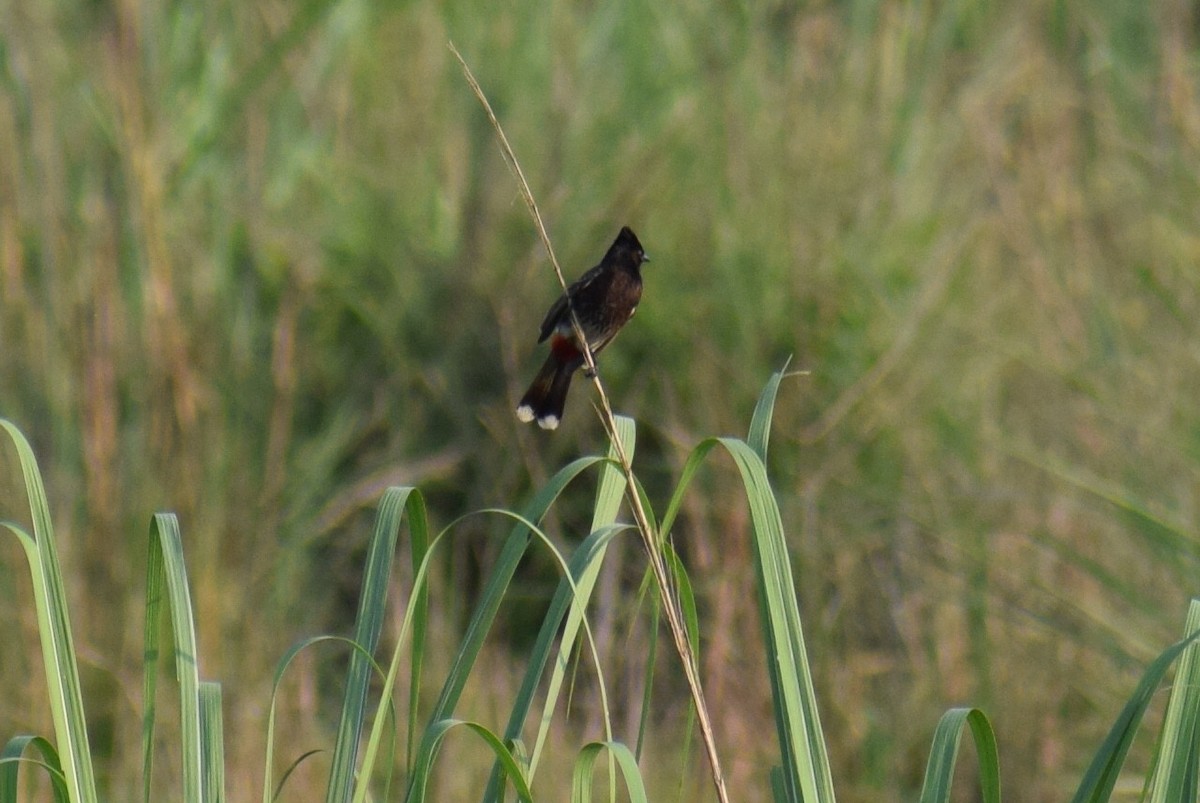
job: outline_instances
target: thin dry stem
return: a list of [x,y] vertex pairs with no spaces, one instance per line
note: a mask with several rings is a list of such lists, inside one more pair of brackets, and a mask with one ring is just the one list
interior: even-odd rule
[[[593,353],[568,297],[568,307],[575,336],[581,346],[587,368],[597,392],[600,418],[617,453],[620,465],[626,480],[626,495],[645,548],[658,588],[670,631],[692,696],[717,795],[721,803],[728,803],[728,793],[716,748],[715,735],[704,697],[694,650],[686,629],[681,608],[672,591],[674,584],[657,545],[655,536],[637,489],[630,461],[616,430],[614,415],[597,369]],[[554,251],[541,215],[522,170],[502,128],[477,80],[457,48],[450,41],[449,48],[459,62],[469,85],[482,105],[500,141],[505,159],[517,178],[522,196],[531,214],[562,289],[566,293],[567,285]]]

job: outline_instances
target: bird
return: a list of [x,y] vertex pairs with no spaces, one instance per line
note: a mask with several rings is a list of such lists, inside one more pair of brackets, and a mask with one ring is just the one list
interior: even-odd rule
[[626,225],[621,230],[599,264],[584,273],[551,305],[540,327],[538,344],[550,339],[550,353],[516,408],[517,419],[526,423],[534,421],[543,429],[555,430],[561,421],[572,376],[586,361],[572,325],[571,314],[572,308],[593,354],[597,354],[608,344],[635,313],[642,294],[641,265],[650,260],[633,231]]

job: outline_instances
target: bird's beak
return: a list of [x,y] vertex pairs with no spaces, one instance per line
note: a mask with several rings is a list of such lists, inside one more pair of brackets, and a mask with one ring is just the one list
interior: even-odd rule
[[649,256],[644,251],[642,254],[642,260],[643,262],[647,262],[651,261]]

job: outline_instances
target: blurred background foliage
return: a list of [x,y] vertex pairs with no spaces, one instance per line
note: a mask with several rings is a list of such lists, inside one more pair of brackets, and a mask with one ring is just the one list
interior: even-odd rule
[[[937,719],[950,704],[981,705],[997,726],[1005,785],[1023,800],[1063,800],[1149,659],[1174,637],[1200,568],[1200,67],[1194,4],[1072,0],[744,3],[468,2],[0,0],[0,412],[24,428],[41,457],[67,561],[96,749],[114,800],[138,788],[142,562],[150,513],[174,509],[183,521],[207,676],[224,682],[233,799],[255,795],[272,669],[288,643],[318,630],[348,632],[371,507],[387,483],[418,484],[430,495],[435,523],[486,505],[512,506],[568,458],[603,448],[587,386],[576,386],[564,428],[552,436],[517,424],[511,408],[537,365],[535,330],[556,291],[550,268],[484,117],[445,44],[452,38],[480,78],[529,177],[568,275],[592,266],[622,224],[632,225],[651,254],[642,311],[600,363],[617,410],[639,419],[642,479],[662,505],[690,446],[707,434],[743,433],[762,382],[788,358],[811,374],[788,381],[776,412],[771,467],[794,549],[801,602],[838,789],[844,800],[912,799]],[[770,703],[758,652],[744,505],[718,470],[697,486],[675,533],[703,602],[704,668],[731,781],[741,800],[765,799]],[[0,626],[13,647],[0,652],[0,732],[47,731],[26,585],[15,546],[2,546]],[[464,715],[501,722],[521,652],[553,574],[534,565]],[[448,652],[503,524],[465,522],[433,597]],[[607,658],[636,684],[639,658],[626,640],[641,557],[630,547],[611,564],[597,619]],[[285,757],[328,742],[330,691],[316,659],[293,693]],[[661,743],[679,743],[682,696],[660,695]],[[558,538],[579,539],[588,498],[553,522]],[[319,758],[294,782],[323,788]]]

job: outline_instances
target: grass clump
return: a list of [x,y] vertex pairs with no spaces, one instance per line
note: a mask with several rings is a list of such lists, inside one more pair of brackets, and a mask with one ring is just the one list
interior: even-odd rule
[[[381,499],[363,581],[345,684],[341,721],[334,738],[326,801],[367,800],[399,783],[407,800],[429,800],[437,757],[447,735],[460,730],[475,736],[496,761],[484,800],[501,800],[507,787],[531,802],[540,755],[574,748],[546,742],[573,655],[589,654],[596,676],[605,736],[576,747],[570,800],[591,800],[594,762],[606,754],[610,791],[621,785],[631,801],[650,800],[639,759],[646,746],[642,729],[632,745],[614,735],[605,677],[587,613],[609,545],[631,527],[615,521],[625,490],[641,491],[612,448],[607,458],[581,458],[563,468],[520,512],[482,511],[514,523],[429,715],[419,713],[429,612],[427,586],[432,557],[451,539],[456,523],[431,538],[422,493],[414,488],[390,488]],[[696,446],[652,542],[672,568],[673,588],[648,600],[652,621],[658,621],[658,599],[678,606],[694,639],[700,631],[691,579],[674,551],[671,528],[691,478],[714,446],[724,446],[739,469],[754,522],[758,598],[777,735],[778,765],[764,772],[776,801],[835,800],[780,518],[762,463],[780,372],[771,379],[758,404],[749,441],[715,437]],[[226,793],[221,684],[200,680],[200,659],[180,529],[174,515],[158,514],[151,523],[145,601],[143,800],[163,794],[150,775],[156,748],[156,688],[160,667],[160,621],[169,613],[172,624],[170,663],[180,698],[180,775],[166,784],[189,801],[224,801]],[[64,591],[40,473],[24,435],[7,421],[0,421],[20,459],[35,528],[33,536],[14,523],[6,526],[24,545],[37,591],[34,596],[56,737],[15,736],[0,756],[0,797],[17,801],[19,769],[37,764],[48,775],[55,800],[99,800]],[[1162,653],[1149,668],[1081,781],[1075,801],[1109,800],[1140,722],[1171,663],[1180,664],[1146,785],[1146,800],[1190,799],[1198,792],[1190,737],[1200,720],[1200,698],[1189,678],[1197,666],[1200,601],[1190,610],[1186,638]],[[527,663],[526,680],[514,700],[508,728],[502,732],[454,716],[464,687],[477,668],[480,649],[525,552],[535,543],[545,546],[559,566],[562,580]],[[999,760],[995,735],[984,711],[964,708],[946,711],[934,735],[921,800],[950,801],[959,741],[968,728],[980,759],[979,784],[983,800],[1000,800]],[[537,525],[571,484],[594,467],[600,473],[591,532],[568,557]],[[388,610],[389,579],[402,529],[414,572],[395,644],[385,666],[375,662]],[[279,798],[291,773],[317,750],[294,757],[277,783],[273,769],[279,684],[297,656],[328,636],[297,643],[279,662],[268,716],[263,801]],[[404,737],[393,694],[402,669],[409,675]],[[614,428],[627,458],[633,457],[634,428],[631,420],[617,417]],[[539,693],[543,695],[531,751],[524,736]],[[714,766],[710,783],[720,797],[720,769]],[[643,706],[650,709],[652,683],[645,684]],[[384,676],[378,697],[372,693],[372,678]],[[678,772],[687,772],[687,753],[678,757]],[[25,757],[30,747],[41,753],[41,760]]]

